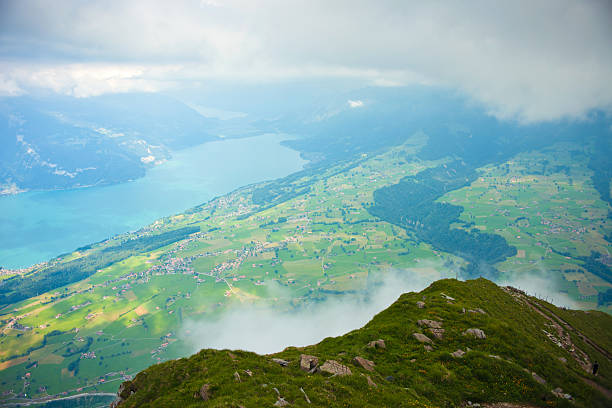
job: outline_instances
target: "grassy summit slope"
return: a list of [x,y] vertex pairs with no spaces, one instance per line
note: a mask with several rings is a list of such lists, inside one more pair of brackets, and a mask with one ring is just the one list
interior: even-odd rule
[[[608,406],[612,386],[610,354],[606,347],[612,339],[612,317],[600,312],[566,311],[528,296],[515,289],[499,287],[484,278],[470,281],[441,280],[419,293],[406,293],[362,328],[335,338],[327,338],[318,344],[302,348],[290,347],[279,353],[263,356],[248,352],[206,349],[192,356],[152,366],[121,386],[119,407],[155,406],[201,406],[219,407],[282,406],[285,400],[293,406],[398,406],[414,407],[437,406],[459,406],[467,401],[484,403],[511,402],[539,406],[570,406],[601,407]],[[309,373],[300,369],[302,354],[317,357],[319,370]],[[325,372],[328,360],[333,360],[351,370],[351,375],[335,375]],[[357,356],[373,362],[373,369],[369,371],[354,362]],[[598,361],[602,369],[597,377],[590,375],[592,361]],[[467,329],[481,329],[487,338],[465,334]],[[385,347],[369,347],[368,342],[383,339]],[[289,364],[283,367],[272,359],[284,359]],[[431,340],[419,341],[415,333],[426,336]],[[439,324],[444,331],[428,328]],[[599,327],[597,332],[587,329],[592,325]],[[556,323],[561,318],[567,325]],[[573,326],[574,319],[582,324]]]

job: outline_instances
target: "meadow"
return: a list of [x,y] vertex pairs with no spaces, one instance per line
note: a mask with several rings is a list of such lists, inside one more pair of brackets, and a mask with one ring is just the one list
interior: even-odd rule
[[587,150],[593,146],[570,143],[559,143],[542,150],[522,153],[502,164],[480,168],[478,179],[466,187],[448,193],[438,201],[462,206],[464,210],[455,228],[474,228],[503,236],[509,244],[517,248],[517,254],[495,266],[503,273],[500,280],[518,281],[535,276],[547,281],[558,289],[559,295],[556,300],[568,299],[574,307],[586,309],[604,308],[608,313],[612,312],[612,305],[598,305],[598,294],[612,288],[612,275],[607,279],[594,273],[585,264],[585,259],[594,251],[602,255],[600,262],[606,264],[609,271],[612,264],[610,257],[610,242],[604,237],[612,232],[612,220],[610,216],[610,206],[602,200],[593,186],[590,169],[585,166]]

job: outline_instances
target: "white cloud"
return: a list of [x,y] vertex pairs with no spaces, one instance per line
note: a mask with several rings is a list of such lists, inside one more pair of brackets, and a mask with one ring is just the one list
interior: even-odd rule
[[[332,298],[321,303],[308,304],[296,310],[280,310],[277,304],[267,305],[248,303],[235,305],[215,321],[206,316],[200,320],[195,319],[185,323],[178,336],[191,347],[186,352],[190,354],[203,348],[240,349],[263,353],[277,352],[289,346],[303,346],[316,343],[326,337],[342,335],[351,330],[361,327],[375,315],[393,303],[403,293],[422,290],[435,280],[454,274],[441,268],[435,273],[429,267],[427,272],[412,270],[396,270],[373,275],[376,282],[368,293]],[[291,295],[285,288],[271,288],[275,293],[275,297],[291,299]],[[439,265],[431,264],[432,268]]]
[[348,100],[348,105],[352,108],[356,108],[363,107],[364,105],[363,101],[359,100]]
[[77,97],[86,97],[95,96],[107,93],[137,92],[156,92],[172,87],[174,83],[171,78],[171,73],[177,71],[177,67],[167,66],[145,66],[102,64],[76,64],[54,65],[32,64],[27,65],[11,64],[4,64],[5,76],[11,79],[3,79],[0,75],[0,94],[16,95],[23,94],[28,89],[42,88],[51,90],[57,93]]
[[561,292],[562,286],[560,283],[563,278],[556,274],[540,269],[537,271],[530,271],[524,274],[517,274],[511,278],[497,283],[504,286],[508,285],[522,290],[529,295],[543,299],[557,306],[575,309],[582,309],[583,305],[570,298],[567,293]]
[[[487,105],[491,113],[499,117],[533,121],[582,116],[593,108],[612,108],[612,5],[606,1],[577,2],[569,0],[516,1],[507,3],[475,1],[469,3],[347,0],[329,1],[232,0],[134,1],[113,3],[69,1],[51,7],[43,0],[26,2],[14,1],[4,2],[0,20],[0,59],[21,67],[21,72],[32,71],[31,77],[6,72],[6,62],[0,65],[5,74],[0,86],[5,94],[35,86],[81,95],[121,91],[131,88],[157,89],[166,86],[189,87],[191,82],[208,79],[259,81],[275,81],[289,78],[350,77],[378,86],[397,86],[414,83],[443,85],[458,90]],[[110,67],[142,67],[142,72],[98,76],[100,64]],[[66,74],[66,68],[74,64],[95,73]],[[31,66],[44,61],[47,68],[44,81]],[[156,71],[156,66],[180,66],[176,71]]]
[[18,86],[16,79],[11,78],[6,78],[8,77],[0,72],[0,96],[17,96],[26,92]]

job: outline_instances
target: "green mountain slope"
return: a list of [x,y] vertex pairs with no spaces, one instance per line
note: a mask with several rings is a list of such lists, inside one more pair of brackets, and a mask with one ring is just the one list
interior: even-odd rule
[[[162,406],[190,406],[236,407],[285,406],[391,406],[395,407],[466,406],[471,403],[510,402],[524,404],[507,406],[554,406],[605,407],[611,404],[612,364],[610,351],[607,347],[612,339],[612,317],[601,312],[583,312],[563,310],[509,287],[500,287],[483,278],[471,281],[441,280],[419,293],[406,293],[362,328],[336,338],[327,338],[318,344],[301,348],[290,347],[279,353],[264,356],[249,352],[205,349],[191,357],[166,362],[151,367],[121,385],[116,407]],[[592,365],[596,360],[600,367],[597,377],[591,374]],[[384,347],[370,343],[379,339],[384,341]],[[356,357],[362,357],[362,364],[355,362]],[[317,363],[304,356],[317,357]],[[312,369],[307,373],[300,364]]]

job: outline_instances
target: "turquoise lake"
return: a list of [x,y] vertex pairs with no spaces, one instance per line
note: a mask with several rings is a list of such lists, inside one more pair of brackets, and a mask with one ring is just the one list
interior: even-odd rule
[[39,262],[45,261],[84,245],[99,241],[120,233],[136,230],[159,218],[177,213],[248,184],[281,177],[302,169],[306,162],[300,158],[299,153],[280,144],[287,137],[280,135],[265,135],[254,137],[211,142],[173,153],[172,159],[147,171],[146,176],[135,181],[114,185],[55,191],[29,192],[11,196],[0,197],[0,266],[11,269],[26,267]]

